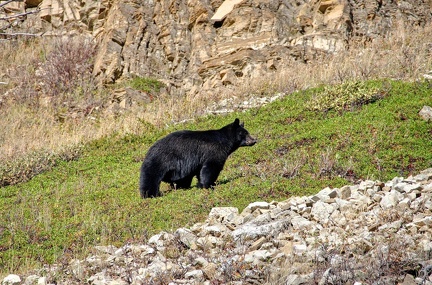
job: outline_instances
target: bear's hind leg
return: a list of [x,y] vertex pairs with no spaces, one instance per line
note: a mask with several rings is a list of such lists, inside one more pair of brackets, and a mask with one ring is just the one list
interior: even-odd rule
[[200,172],[199,179],[198,187],[201,188],[209,188],[214,186],[217,179],[223,167],[218,164],[214,164],[206,163],[202,168]]

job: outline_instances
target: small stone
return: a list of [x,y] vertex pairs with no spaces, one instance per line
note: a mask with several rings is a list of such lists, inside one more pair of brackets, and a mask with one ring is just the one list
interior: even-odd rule
[[232,207],[214,207],[216,208],[212,208],[208,216],[210,220],[213,219],[220,222],[224,223],[225,222],[230,222],[236,219],[239,214],[238,208]]
[[412,275],[408,274],[404,276],[404,278],[402,283],[399,283],[399,285],[417,285],[417,282],[416,282],[414,277]]
[[315,202],[319,200],[324,201],[326,201],[331,198],[336,198],[338,192],[337,191],[337,190],[332,189],[328,187],[326,188],[325,188],[311,198]]
[[380,203],[381,207],[385,209],[389,208],[394,207],[398,204],[398,195],[395,190],[393,190],[385,194]]
[[47,278],[45,277],[40,277],[37,282],[37,285],[47,285]]
[[202,270],[193,270],[191,271],[190,271],[185,274],[185,278],[189,279],[193,279],[197,281],[200,281],[204,279],[204,275]]
[[260,248],[263,243],[267,240],[266,237],[261,237],[253,243],[249,248],[250,251],[256,250]]
[[207,278],[211,280],[215,278],[217,271],[217,265],[213,263],[208,263],[207,265],[203,266],[202,271]]
[[337,197],[341,198],[339,199],[347,200],[351,195],[351,190],[349,186],[343,186],[343,187],[337,190]]
[[195,234],[193,234],[191,230],[184,228],[180,228],[176,230],[174,234],[185,246],[189,247],[194,243],[195,243],[197,238]]
[[292,225],[295,230],[299,230],[310,227],[313,223],[307,219],[301,216],[296,216],[291,219],[291,221]]
[[220,224],[219,225],[209,226],[204,228],[204,231],[205,235],[211,235],[217,237],[225,236],[227,232],[230,232],[226,227]]
[[421,184],[419,183],[412,184],[412,183],[401,182],[401,183],[396,184],[394,187],[394,189],[402,193],[409,193],[415,190],[418,190],[422,188]]
[[3,285],[10,285],[17,284],[21,283],[21,279],[18,275],[12,274],[10,274],[4,278],[2,284]]
[[420,117],[424,119],[426,121],[432,121],[432,107],[428,106],[425,105],[420,111],[419,113]]
[[95,249],[101,252],[111,254],[113,255],[117,249],[117,247],[110,245],[108,246],[95,246]]
[[31,275],[26,278],[25,279],[24,285],[33,285],[38,284],[38,281],[41,277],[37,275]]
[[317,222],[323,224],[327,224],[329,221],[329,217],[334,210],[334,206],[330,204],[325,203],[321,201],[317,201],[312,208],[311,214]]
[[270,208],[270,204],[266,202],[255,202],[250,204],[246,207],[251,210],[251,212],[255,211],[257,209],[268,209]]
[[298,285],[307,284],[305,278],[300,275],[296,274],[291,274],[287,276],[284,283],[286,285]]
[[307,247],[307,245],[305,244],[294,244],[293,247],[293,252],[297,255],[302,255],[305,251],[306,253]]

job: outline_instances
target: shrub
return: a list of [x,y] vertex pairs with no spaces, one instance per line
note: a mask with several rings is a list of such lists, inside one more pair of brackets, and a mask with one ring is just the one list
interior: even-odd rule
[[85,95],[92,91],[94,87],[92,75],[93,65],[93,57],[95,53],[95,48],[92,42],[86,40],[82,41],[71,39],[63,39],[55,42],[52,52],[47,55],[45,62],[40,63],[36,71],[36,77],[38,80],[41,93],[46,96],[58,97],[67,96],[74,93],[78,88]]
[[[9,80],[9,84],[5,87],[7,91],[6,99],[33,107],[39,107],[40,98],[46,97],[50,98],[47,105],[52,105],[57,106],[67,100],[72,100],[71,96],[92,97],[95,86],[92,74],[93,66],[93,60],[95,53],[95,48],[92,42],[78,38],[68,38],[64,39],[55,39],[54,41],[44,40],[30,44],[33,46],[39,45],[37,50],[31,50],[26,43],[8,43],[8,52],[12,54],[7,57],[8,61],[12,61],[19,57],[26,57],[22,64],[14,64],[7,68]],[[19,50],[13,54],[12,49],[15,47],[23,50],[20,54]]]
[[308,109],[316,111],[328,111],[332,109],[339,111],[344,110],[349,110],[360,107],[363,105],[374,102],[384,97],[384,93],[377,87],[368,87],[366,82],[358,81],[349,81],[340,85],[333,85],[325,86],[322,92],[316,94],[308,103]]
[[164,85],[164,84],[157,80],[152,78],[142,77],[134,77],[128,82],[131,87],[137,90],[138,90],[149,93],[159,92],[162,87],[163,89]]
[[39,150],[22,157],[4,161],[0,166],[0,188],[8,185],[12,185],[27,181],[39,174],[52,168],[60,161],[69,161],[77,159],[81,153],[81,147],[73,146],[65,149],[57,153],[50,151]]

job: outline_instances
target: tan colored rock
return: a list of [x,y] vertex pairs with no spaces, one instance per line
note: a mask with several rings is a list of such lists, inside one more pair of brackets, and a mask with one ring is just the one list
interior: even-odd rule
[[11,2],[3,6],[5,12],[10,16],[21,13],[25,12],[25,3],[21,2]]
[[215,278],[217,271],[217,265],[213,263],[209,263],[204,266],[203,265],[202,271],[208,280],[211,280]]
[[52,18],[63,14],[64,10],[59,0],[44,0],[40,6],[41,10],[39,16],[43,19],[49,22],[51,22]]
[[216,13],[212,16],[211,20],[214,21],[221,21],[233,10],[235,5],[242,3],[245,0],[225,0],[222,4],[217,10]]
[[119,0],[99,0],[89,1],[67,0],[28,0],[26,7],[23,2],[11,2],[6,6],[12,14],[39,5],[42,11],[26,20],[33,33],[44,31],[45,35],[78,34],[88,34],[98,43],[98,50],[93,72],[101,83],[111,83],[129,75],[152,76],[167,82],[166,91],[170,94],[194,94],[199,92],[210,95],[231,90],[251,80],[267,75],[290,63],[293,58],[308,62],[320,54],[335,53],[345,49],[350,41],[359,36],[363,42],[382,35],[387,35],[395,25],[426,25],[431,22],[429,0],[413,5],[413,1],[343,0],[305,0],[293,1],[269,0],[265,1],[239,0],[163,0],[159,1]]

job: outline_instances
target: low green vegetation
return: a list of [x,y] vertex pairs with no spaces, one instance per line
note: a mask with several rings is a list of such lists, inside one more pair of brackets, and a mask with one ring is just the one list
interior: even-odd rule
[[[370,81],[361,83],[364,94],[383,94],[374,100],[356,101],[356,108],[335,108],[332,104],[315,109],[308,107],[327,90],[325,87],[296,92],[268,105],[242,113],[235,113],[224,116],[203,117],[192,123],[176,125],[160,130],[145,122],[143,135],[111,136],[95,141],[83,147],[79,159],[67,161],[60,160],[49,170],[24,183],[0,188],[0,275],[24,271],[46,263],[62,263],[73,257],[81,257],[91,251],[92,246],[111,244],[119,246],[127,242],[139,242],[162,230],[168,231],[204,220],[211,208],[221,206],[235,206],[241,210],[250,203],[256,201],[284,200],[294,195],[307,195],[315,193],[325,187],[338,187],[363,179],[369,179],[385,181],[396,176],[407,176],[432,166],[432,124],[421,119],[418,114],[419,110],[432,102],[432,87],[429,82],[417,83],[407,83],[396,81]],[[229,158],[218,180],[218,185],[212,190],[192,188],[187,190],[170,190],[167,184],[162,184],[163,198],[140,200],[138,188],[139,170],[147,149],[159,138],[177,129],[208,129],[219,128],[232,121],[237,117],[245,122],[245,126],[259,141],[254,147],[240,149]],[[337,93],[346,96],[345,92],[353,92],[346,86],[341,84],[342,91]]]
[[381,87],[368,85],[368,83],[363,81],[349,81],[339,85],[328,85],[324,86],[322,91],[313,96],[307,105],[312,110],[323,111],[327,111],[332,109],[340,111],[341,110],[352,110],[363,105],[374,102],[384,97],[387,93],[385,89]]
[[163,86],[164,88],[164,84],[156,79],[152,78],[142,77],[136,77],[138,76],[134,77],[125,84],[128,85],[133,88],[141,91],[150,93],[154,92],[158,93]]
[[33,177],[52,168],[54,166],[61,161],[68,161],[78,159],[81,152],[80,146],[72,146],[55,153],[53,151],[43,150],[35,151],[26,156],[4,161],[0,166],[0,187],[11,185],[13,185],[30,180]]

